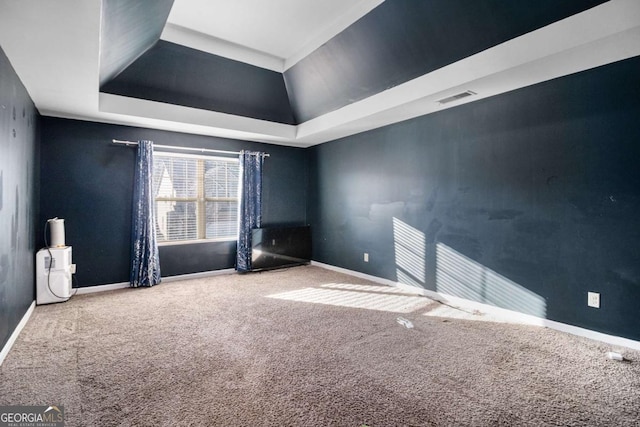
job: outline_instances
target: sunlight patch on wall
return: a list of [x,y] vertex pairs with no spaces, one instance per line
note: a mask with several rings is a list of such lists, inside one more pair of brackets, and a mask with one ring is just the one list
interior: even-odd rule
[[394,217],[393,220],[393,227],[395,258],[397,281],[401,283],[422,288],[425,284],[426,276],[425,256],[426,244],[424,233],[417,229]]
[[406,273],[398,267],[396,270],[396,281],[399,283],[410,286],[423,289],[425,284],[417,280],[411,275]]
[[393,295],[365,292],[328,289],[306,288],[304,289],[281,293],[267,296],[270,298],[293,301],[337,306],[400,313],[409,313],[422,308],[434,302],[427,298],[419,296]]
[[436,284],[437,292],[463,298],[544,318],[546,317],[546,302],[544,298],[462,254],[442,243],[438,243],[436,251]]

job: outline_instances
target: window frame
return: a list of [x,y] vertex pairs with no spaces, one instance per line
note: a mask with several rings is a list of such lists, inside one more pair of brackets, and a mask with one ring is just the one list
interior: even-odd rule
[[[156,224],[158,220],[155,210],[157,206],[157,202],[195,202],[196,206],[196,221],[197,225],[196,230],[198,237],[194,239],[176,240],[158,240],[158,246],[165,246],[198,244],[214,242],[229,242],[238,240],[241,185],[241,169],[239,158],[235,157],[227,157],[193,154],[179,153],[168,151],[153,150],[154,164],[157,157],[174,158],[184,158],[197,160],[196,167],[196,197],[154,197],[154,213],[156,216]],[[213,160],[237,164],[239,168],[238,179],[238,194],[234,197],[206,197],[205,192],[205,162]],[[206,206],[207,202],[234,202],[235,200],[238,212],[236,220],[236,232],[234,236],[210,238],[206,238]]]

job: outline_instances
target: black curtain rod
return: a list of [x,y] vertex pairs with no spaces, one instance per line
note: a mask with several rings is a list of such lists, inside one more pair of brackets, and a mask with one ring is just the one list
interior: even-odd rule
[[[220,150],[201,148],[183,147],[179,146],[159,145],[154,144],[154,147],[167,149],[189,151],[204,153],[211,153],[226,154],[239,155],[241,152]],[[130,146],[137,146],[139,142],[135,141],[128,141],[113,139],[112,143],[119,145]],[[263,157],[269,157],[270,155],[264,152]]]

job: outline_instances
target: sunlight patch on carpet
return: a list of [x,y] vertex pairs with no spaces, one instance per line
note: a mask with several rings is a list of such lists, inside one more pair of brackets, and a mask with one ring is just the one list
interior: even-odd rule
[[516,320],[498,314],[481,312],[477,310],[469,311],[442,304],[436,305],[424,314],[426,316],[454,319],[490,322],[521,324],[523,323]]
[[374,310],[398,313],[409,313],[422,308],[432,303],[430,299],[420,296],[394,295],[366,292],[328,289],[306,288],[304,289],[281,293],[267,296],[270,298],[285,300],[320,304]]
[[364,285],[343,283],[329,283],[320,285],[320,287],[325,288],[340,289],[360,291],[371,292],[375,292],[391,294],[398,294],[415,296],[416,293],[409,292],[405,290],[389,286]]

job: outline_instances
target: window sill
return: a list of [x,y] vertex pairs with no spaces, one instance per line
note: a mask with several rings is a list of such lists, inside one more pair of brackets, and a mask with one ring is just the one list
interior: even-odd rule
[[169,246],[183,245],[200,244],[222,242],[237,241],[237,238],[233,237],[233,238],[206,239],[187,240],[183,240],[169,241],[158,242],[158,247]]

